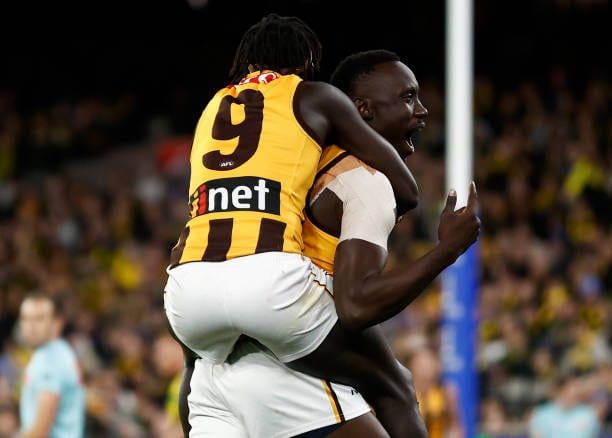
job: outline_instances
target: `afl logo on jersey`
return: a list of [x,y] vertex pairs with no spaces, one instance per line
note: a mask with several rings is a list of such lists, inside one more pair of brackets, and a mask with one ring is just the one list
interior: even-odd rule
[[270,72],[264,72],[257,76],[251,77],[247,77],[241,80],[238,85],[242,85],[248,83],[261,83],[266,84],[280,77],[274,72],[268,71]]
[[225,178],[208,181],[198,187],[190,197],[191,217],[212,213],[231,211],[246,211],[265,212],[280,215],[280,196],[281,186],[280,182],[259,177],[245,176],[246,177]]

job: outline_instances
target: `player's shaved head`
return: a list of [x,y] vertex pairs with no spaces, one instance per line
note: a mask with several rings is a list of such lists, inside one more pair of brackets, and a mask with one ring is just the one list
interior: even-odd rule
[[396,53],[386,50],[373,50],[361,52],[348,56],[338,64],[330,79],[330,83],[340,89],[349,96],[353,98],[356,83],[365,76],[371,74],[377,66],[383,63],[400,61],[399,57]]

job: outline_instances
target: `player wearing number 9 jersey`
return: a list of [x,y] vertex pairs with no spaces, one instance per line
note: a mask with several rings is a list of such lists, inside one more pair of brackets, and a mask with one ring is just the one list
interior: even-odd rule
[[[189,401],[192,436],[257,437],[288,437],[307,430],[313,431],[300,437],[327,436],[331,428],[340,427],[331,436],[389,436],[381,427],[381,423],[392,437],[415,437],[428,436],[419,413],[408,373],[398,366],[379,328],[363,329],[396,314],[421,293],[433,279],[476,239],[479,225],[475,213],[475,191],[471,192],[466,209],[453,214],[455,196],[450,194],[440,220],[438,245],[422,258],[383,273],[387,255],[387,239],[395,220],[393,193],[387,179],[338,147],[325,148],[309,199],[310,209],[303,232],[307,255],[320,266],[335,274],[334,297],[340,321],[317,350],[300,361],[323,378],[333,375],[360,391],[376,412],[376,420],[369,414],[359,416],[359,409],[364,409],[362,397],[352,397],[346,387],[329,385],[288,370],[256,347],[239,344],[228,362],[217,366],[198,359],[185,376],[192,375]],[[345,59],[335,71],[332,80],[349,95],[365,120],[392,142],[403,157],[408,157],[414,150],[411,139],[414,132],[424,127],[428,112],[419,99],[417,80],[411,70],[392,52],[377,50],[355,54]],[[333,388],[338,396],[327,401],[326,392]],[[183,404],[187,390],[184,386]],[[327,425],[326,429],[312,430]]]
[[269,14],[246,32],[238,48],[231,74],[232,84],[217,92],[206,107],[198,124],[191,153],[190,218],[172,252],[164,302],[167,318],[174,334],[184,345],[203,359],[216,363],[224,361],[238,338],[243,334],[258,340],[283,361],[291,361],[307,355],[319,345],[337,321],[335,309],[325,290],[326,273],[302,255],[301,225],[307,192],[313,181],[323,146],[336,142],[389,177],[401,209],[415,207],[418,193],[414,178],[392,145],[364,122],[348,97],[330,84],[302,79],[312,77],[320,62],[320,44],[314,32],[299,19]]
[[293,110],[294,95],[301,80],[297,75],[283,75],[269,70],[250,73],[241,82],[218,92],[204,111],[198,124],[192,148],[192,170],[190,186],[191,217],[184,232],[181,243],[174,252],[173,264],[197,261],[218,261],[270,251],[302,253],[301,225],[306,194],[311,185],[322,148],[303,128]]
[[[306,77],[318,63],[318,42],[313,33],[304,40],[315,46],[304,52],[307,58],[292,66],[273,65],[276,71],[268,69],[270,62],[261,62],[254,65],[254,60],[247,60],[254,71],[227,87],[218,91],[206,107],[197,126],[191,152],[190,208],[191,216],[172,254],[171,266],[194,261],[223,261],[242,256],[274,251],[300,254],[303,249],[301,230],[306,195],[312,183],[322,147],[334,136],[347,139],[343,146],[370,163],[388,168],[390,173],[401,175],[399,186],[409,186],[407,204],[412,207],[416,201],[416,185],[409,172],[401,166],[400,158],[390,146],[379,156],[369,152],[381,137],[361,123],[367,135],[360,139],[354,132],[346,133],[351,124],[337,122],[341,115],[349,109],[354,123],[361,121],[345,97],[327,84],[306,82],[296,74],[303,70]],[[280,39],[291,23],[303,24],[295,19],[272,16],[263,19],[267,32],[274,31]],[[381,159],[384,155],[391,165]]]

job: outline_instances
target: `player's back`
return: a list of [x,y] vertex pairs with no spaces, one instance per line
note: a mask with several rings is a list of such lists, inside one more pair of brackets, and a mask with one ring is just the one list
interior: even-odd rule
[[304,129],[294,111],[294,94],[301,80],[297,75],[283,75],[270,71],[251,73],[238,84],[220,90],[207,105],[198,123],[191,152],[190,208],[191,216],[172,254],[172,266],[193,261],[221,261],[252,254],[273,251],[301,253],[303,246],[301,234],[305,199],[314,177],[321,150],[320,146]]

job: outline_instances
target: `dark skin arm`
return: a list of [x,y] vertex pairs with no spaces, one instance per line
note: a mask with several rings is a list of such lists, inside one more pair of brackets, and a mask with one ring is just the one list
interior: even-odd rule
[[389,142],[379,134],[363,120],[353,103],[344,93],[334,86],[321,82],[303,81],[297,89],[294,100],[294,107],[298,116],[302,121],[306,130],[323,146],[335,143],[340,144],[346,150],[369,165],[381,171],[390,180],[396,198],[399,215],[413,208],[418,204],[418,187],[412,174],[397,152]]
[[476,241],[479,232],[480,222],[476,214],[477,197],[475,187],[472,183],[467,206],[455,212],[456,195],[448,197],[446,206],[441,216],[439,231],[439,243],[428,253],[407,267],[403,266],[389,272],[382,272],[388,256],[386,250],[380,246],[358,239],[352,239],[341,242],[337,247],[335,259],[334,286],[336,308],[343,326],[350,330],[361,330],[386,320],[400,312],[417,297],[445,268],[451,264],[470,246]]

